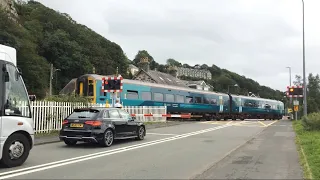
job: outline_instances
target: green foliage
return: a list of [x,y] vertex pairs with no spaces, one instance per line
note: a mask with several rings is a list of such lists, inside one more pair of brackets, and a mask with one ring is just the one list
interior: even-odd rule
[[71,95],[57,95],[55,96],[51,96],[44,99],[44,100],[48,101],[59,102],[76,102],[89,103],[89,98],[81,96]]
[[8,18],[8,14],[0,10],[0,43],[11,46],[17,49],[18,57],[18,65],[22,70],[24,79],[29,92],[37,95],[38,99],[44,97],[48,91],[49,83],[49,64],[52,63],[54,67],[62,70],[54,74],[54,78],[53,89],[57,92],[61,90],[71,79],[87,73],[92,73],[94,66],[97,74],[115,74],[118,66],[119,72],[125,79],[129,75],[127,72],[129,61],[120,46],[106,39],[85,26],[77,23],[67,14],[57,12],[35,1],[28,1],[28,3],[15,5],[19,16],[18,20],[18,24]]
[[309,131],[316,130],[320,130],[320,113],[318,112],[316,113],[311,113],[306,116],[303,116],[302,119],[302,126],[303,126],[305,130]]
[[296,133],[296,141],[298,149],[300,156],[300,163],[303,167],[304,179],[319,179],[320,177],[320,155],[319,157],[320,151],[320,131],[306,131],[303,126],[301,121],[294,121],[293,123],[293,127]]

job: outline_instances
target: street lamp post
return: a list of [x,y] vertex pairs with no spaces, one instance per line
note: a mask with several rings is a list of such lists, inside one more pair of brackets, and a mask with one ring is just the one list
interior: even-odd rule
[[304,109],[303,107],[305,117],[307,114],[307,93],[306,80],[306,76],[305,59],[305,38],[304,21],[304,0],[300,0],[302,1],[302,14],[303,20],[302,18],[303,33],[302,31],[303,35],[303,101]]
[[285,67],[289,69],[289,84],[291,87],[291,81],[292,83],[291,76],[291,67]]

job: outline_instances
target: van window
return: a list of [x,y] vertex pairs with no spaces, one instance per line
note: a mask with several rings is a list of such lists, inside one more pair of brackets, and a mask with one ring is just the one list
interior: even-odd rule
[[5,89],[4,102],[5,116],[15,116],[26,117],[30,118],[31,116],[31,110],[29,102],[29,98],[26,91],[23,81],[21,77],[18,72],[16,67],[10,64],[6,64],[6,71],[8,72],[9,78],[9,82],[5,82]]

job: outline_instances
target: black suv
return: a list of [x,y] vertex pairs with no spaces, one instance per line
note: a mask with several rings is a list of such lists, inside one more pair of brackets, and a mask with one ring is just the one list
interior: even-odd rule
[[115,139],[122,139],[135,138],[139,140],[142,140],[146,134],[145,126],[142,122],[138,121],[127,112],[125,110],[117,108],[83,108],[79,109],[75,109],[72,114],[67,117],[63,122],[62,128],[60,131],[59,139],[64,141],[68,145],[75,145],[79,141],[99,143],[103,146],[107,147],[111,146]]

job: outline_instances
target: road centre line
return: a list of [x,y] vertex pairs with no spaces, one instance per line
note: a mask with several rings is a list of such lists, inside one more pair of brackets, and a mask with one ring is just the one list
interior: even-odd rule
[[156,133],[147,133],[148,136],[149,134],[152,135],[158,135],[171,136],[175,136],[179,134],[170,134]]
[[162,139],[144,143],[142,143],[121,148],[114,149],[96,153],[86,155],[68,159],[53,162],[40,165],[33,166],[25,168],[0,173],[0,179],[5,179],[23,175],[54,168],[70,164],[72,164],[88,160],[119,153],[136,149],[140,148],[154,145],[162,143],[176,140],[200,134],[232,126],[233,125],[221,125],[223,126],[218,126],[216,127],[198,131],[179,135],[172,137]]

